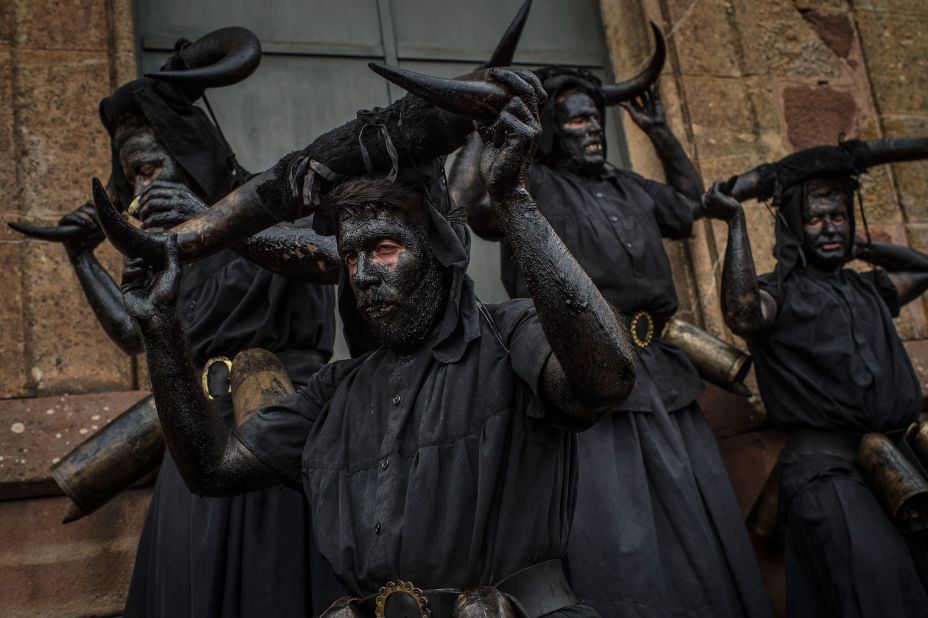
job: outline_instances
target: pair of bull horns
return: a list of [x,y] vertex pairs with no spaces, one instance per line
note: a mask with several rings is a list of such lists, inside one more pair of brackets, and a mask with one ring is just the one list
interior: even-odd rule
[[[821,146],[816,149],[831,149],[849,155],[859,173],[877,165],[928,159],[928,137],[914,137],[912,138],[892,138],[873,140],[849,140],[837,146]],[[751,199],[765,200],[772,197],[776,189],[777,178],[776,164],[765,164],[730,179],[726,184],[725,192],[740,201]],[[793,157],[804,151],[786,157]]]
[[[447,111],[480,120],[492,120],[509,100],[510,96],[503,87],[486,79],[486,70],[480,70],[457,79],[440,78],[370,62],[369,67],[379,75],[418,96]],[[634,77],[624,82],[601,86],[607,104],[612,105],[633,99],[643,94],[659,77],[666,58],[666,46],[664,38],[658,26],[651,21],[655,39],[655,50],[645,68]]]
[[226,86],[242,81],[255,71],[261,60],[261,43],[253,32],[241,27],[225,27],[207,34],[178,52],[180,58],[188,68],[183,70],[164,70],[145,74],[146,77],[202,88],[210,88]]

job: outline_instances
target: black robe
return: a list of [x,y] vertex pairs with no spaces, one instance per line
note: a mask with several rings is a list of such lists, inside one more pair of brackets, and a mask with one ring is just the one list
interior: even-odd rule
[[[568,573],[577,594],[605,616],[769,616],[771,610],[744,524],[715,440],[695,400],[703,384],[684,352],[656,338],[646,349],[637,349],[637,381],[630,398],[617,410],[580,435],[580,475],[577,507],[568,548]],[[641,309],[649,311],[660,324],[671,317],[678,307],[670,266],[661,238],[684,238],[692,232],[692,205],[670,187],[608,166],[600,179],[588,179],[538,163],[531,167],[529,188],[541,211],[608,301],[628,316]],[[522,277],[504,244],[503,280],[512,296],[528,294]]]
[[[782,430],[815,429],[858,435],[871,431],[890,432],[902,429],[917,418],[921,407],[920,385],[891,319],[899,310],[899,296],[884,270],[859,273],[846,269],[833,276],[795,267],[778,283],[775,273],[760,277],[761,287],[777,299],[779,310],[774,324],[749,341],[756,368],[758,383],[771,423]],[[806,454],[786,451],[780,461],[780,508],[786,544],[787,609],[791,617],[837,615],[844,616],[928,616],[928,599],[904,537],[894,526],[851,459],[823,453]]]
[[[168,452],[160,470],[141,538],[124,616],[165,618],[307,616],[320,608],[313,606],[314,595],[327,599],[335,596],[326,564],[312,548],[308,507],[302,493],[283,486],[227,498],[196,497],[188,490]],[[263,347],[279,355],[295,385],[303,385],[331,355],[334,337],[334,288],[298,283],[273,274],[228,250],[184,267],[177,309],[190,345],[195,366],[200,369],[211,356],[223,355],[232,358],[237,352],[252,347]],[[233,421],[230,397],[217,397],[213,403],[231,427]]]

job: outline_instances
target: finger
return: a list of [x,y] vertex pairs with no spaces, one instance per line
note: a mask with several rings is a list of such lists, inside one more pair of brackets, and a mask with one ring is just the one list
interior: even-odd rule
[[189,218],[172,211],[167,213],[155,215],[142,221],[142,228],[146,230],[153,228],[168,229],[173,227],[187,220]]
[[164,199],[159,198],[148,203],[141,207],[139,211],[139,217],[143,222],[151,216],[173,210],[177,210],[178,203],[174,200]]
[[155,199],[180,201],[181,200],[189,200],[193,197],[188,191],[182,190],[163,188],[157,188],[153,190],[148,190],[139,196],[139,204],[141,206]]
[[536,106],[536,93],[534,87],[512,71],[496,68],[491,68],[489,74],[492,79],[503,86],[512,94],[521,98],[532,106]]
[[537,106],[540,107],[544,105],[547,100],[547,94],[539,78],[534,72],[527,70],[518,70],[516,72],[521,78],[532,86],[535,93],[535,98]]
[[500,115],[498,124],[504,127],[504,133],[522,138],[532,139],[536,133],[536,129],[532,126],[522,121],[508,111],[504,110]]
[[520,97],[513,97],[506,106],[505,110],[509,112],[518,119],[528,124],[533,124],[535,120],[536,116]]
[[185,190],[189,191],[189,187],[182,183],[160,179],[154,179],[149,185],[147,190],[159,188],[166,189]]
[[504,120],[504,116],[508,113],[504,111],[500,113],[499,119],[494,124],[492,128],[492,145],[496,148],[500,148],[505,140],[507,129],[506,123]]

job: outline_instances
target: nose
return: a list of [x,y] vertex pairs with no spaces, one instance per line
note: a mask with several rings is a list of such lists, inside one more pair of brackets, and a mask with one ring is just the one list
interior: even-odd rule
[[823,223],[823,233],[830,235],[836,234],[837,227],[834,222],[830,217],[825,217]]
[[355,272],[353,277],[356,287],[363,289],[368,289],[375,286],[379,283],[380,279],[377,269],[366,254],[361,254],[358,258]]
[[594,134],[598,134],[602,132],[602,125],[599,119],[591,118],[588,128],[588,132]]

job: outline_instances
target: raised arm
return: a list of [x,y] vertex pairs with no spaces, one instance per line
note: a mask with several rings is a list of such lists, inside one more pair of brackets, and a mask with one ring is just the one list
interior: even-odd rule
[[540,213],[525,186],[528,165],[541,129],[537,110],[546,95],[536,77],[528,72],[517,73],[493,69],[490,76],[515,94],[492,126],[482,131],[485,143],[482,170],[490,198],[504,233],[525,276],[544,332],[553,352],[544,369],[541,393],[546,402],[573,416],[589,419],[615,408],[625,399],[634,385],[635,373],[633,355],[627,330],[619,321],[616,314]]
[[717,218],[728,221],[729,231],[723,269],[721,301],[724,319],[729,328],[736,334],[745,338],[749,338],[773,322],[777,313],[777,304],[772,296],[760,289],[757,278],[746,225],[744,212],[740,203],[722,192],[722,182],[715,182],[707,194],[705,201],[707,207],[718,213]]
[[486,240],[501,240],[503,236],[495,210],[490,201],[480,170],[480,164],[484,150],[483,141],[477,133],[472,133],[458,153],[451,167],[448,180],[450,194],[456,203],[466,208],[468,224],[477,235]]
[[86,230],[86,235],[66,241],[63,244],[85,296],[99,323],[110,339],[126,353],[131,355],[141,353],[143,349],[140,335],[136,326],[126,308],[118,287],[110,275],[102,266],[94,255],[94,250],[105,237],[100,229],[96,219],[92,204],[88,203],[63,217],[58,225],[79,227]]
[[900,304],[907,304],[928,290],[928,255],[904,246],[885,243],[857,243],[855,247],[855,257],[886,270],[898,293]]
[[254,456],[220,419],[218,412],[208,403],[196,377],[187,342],[177,316],[176,307],[180,273],[175,239],[172,235],[158,238],[165,244],[164,261],[156,264],[132,260],[124,270],[122,290],[128,311],[138,323],[147,358],[152,390],[165,440],[188,488],[196,494],[213,496],[238,494],[281,483],[278,475]]
[[702,200],[704,189],[703,180],[692,161],[668,125],[659,90],[659,82],[655,82],[648,91],[634,100],[622,103],[623,107],[635,123],[650,139],[661,162],[667,183],[683,195],[693,202],[695,218],[703,217]]

